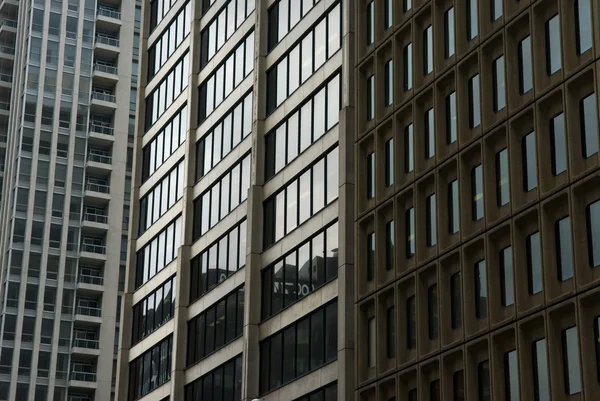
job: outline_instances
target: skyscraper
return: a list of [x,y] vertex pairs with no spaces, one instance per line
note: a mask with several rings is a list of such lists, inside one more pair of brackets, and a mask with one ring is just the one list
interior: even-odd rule
[[1,213],[0,256],[2,269],[0,349],[0,400],[33,400],[78,401],[114,399],[116,360],[121,295],[124,288],[126,251],[132,165],[141,3],[132,1],[56,0],[6,1],[0,3],[3,21],[0,27],[0,82],[3,184]]
[[598,1],[588,0],[377,0],[356,1],[356,270],[356,400],[461,401],[598,399],[600,364],[599,319],[600,209],[598,134],[598,58],[600,26]]
[[352,3],[338,0],[229,0],[179,1],[153,0],[143,6],[139,110],[136,134],[132,224],[124,312],[132,317],[123,321],[120,350],[118,400],[235,400],[259,398],[288,400],[347,399],[354,397],[354,297],[354,216],[353,67]]

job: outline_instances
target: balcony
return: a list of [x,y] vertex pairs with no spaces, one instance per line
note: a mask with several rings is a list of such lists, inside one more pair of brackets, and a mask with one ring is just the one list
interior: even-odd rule
[[95,122],[92,120],[89,125],[88,132],[88,141],[90,145],[94,145],[102,147],[106,147],[112,145],[114,142],[114,128],[108,124],[100,122]]
[[104,58],[110,59],[115,58],[119,55],[120,51],[119,47],[120,43],[119,39],[117,37],[105,34],[97,34],[95,38],[95,44],[94,51],[95,55]]
[[7,34],[11,35],[15,35],[17,30],[17,21],[13,19],[5,18],[0,22],[0,35]]
[[116,96],[111,93],[104,91],[95,91],[93,90],[91,94],[91,109],[97,112],[106,113],[111,113],[115,111],[117,107],[116,100]]
[[[84,371],[72,370],[69,375],[69,387],[73,388],[86,389],[97,389],[97,381],[96,373],[92,372]],[[86,370],[90,368],[87,365]]]
[[104,282],[103,277],[99,276],[84,274],[80,274],[78,277],[78,283],[91,285],[102,286]]
[[3,87],[9,89],[12,87],[13,76],[11,74],[1,73],[0,74],[0,87]]
[[18,11],[19,1],[17,0],[3,0],[1,1],[0,2],[0,13],[1,13],[5,15],[16,15]]
[[14,61],[15,50],[14,46],[9,45],[5,44],[0,44],[0,57],[11,61]]
[[7,102],[0,101],[0,115],[2,115],[9,116],[10,108],[10,104],[11,103]]
[[94,237],[87,236],[82,238],[80,249],[80,259],[83,264],[90,262],[87,264],[94,265],[106,261],[106,247],[102,238]]
[[83,215],[82,224],[82,233],[88,235],[101,235],[105,234],[108,230],[108,217],[106,213],[102,212],[97,212],[85,210]]
[[119,10],[115,8],[104,5],[99,5],[97,10],[96,19],[96,25],[100,30],[109,31],[114,31],[119,29],[122,25],[121,20],[121,14]]
[[109,174],[112,170],[112,157],[110,151],[103,150],[95,148],[90,148],[88,152],[86,160],[86,173],[90,176],[105,176]]
[[118,68],[116,65],[112,65],[105,63],[95,63],[93,67],[93,78],[95,83],[107,85],[114,85],[118,80]]
[[80,322],[80,328],[82,324],[91,327],[98,325],[102,323],[102,317],[101,308],[92,306],[87,306],[85,304],[75,307],[75,321]]
[[86,183],[84,193],[84,197],[89,200],[95,201],[94,203],[104,203],[110,200],[110,186],[108,181],[99,179],[88,179]]

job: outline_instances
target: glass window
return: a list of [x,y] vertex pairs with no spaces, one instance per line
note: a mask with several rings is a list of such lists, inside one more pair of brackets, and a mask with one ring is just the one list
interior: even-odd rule
[[393,60],[388,60],[385,65],[385,105],[386,107],[392,104],[393,100]]
[[509,203],[510,199],[509,188],[509,169],[508,150],[505,148],[496,154],[496,161],[497,203],[498,206],[501,207]]
[[426,202],[426,243],[428,247],[435,246],[437,242],[436,211],[436,194],[432,194],[427,197]]
[[430,340],[435,340],[438,336],[438,316],[437,293],[437,285],[435,284],[428,288],[427,308],[428,314],[428,336]]
[[505,381],[506,391],[506,401],[519,401],[519,388],[518,365],[517,351],[512,349],[512,351],[506,352],[504,356]]
[[588,248],[589,258],[589,263],[592,268],[600,266],[600,201],[595,201],[587,206],[586,211]]
[[403,68],[403,73],[404,81],[403,79],[404,91],[412,90],[412,80],[413,82],[412,73],[412,43],[409,43],[404,47],[403,52],[403,59],[404,63]]
[[451,325],[452,329],[456,329],[461,327],[462,321],[461,291],[461,273],[457,272],[450,277],[450,283],[451,321]]
[[385,186],[388,187],[394,184],[394,142],[393,137],[385,142],[385,150],[384,148],[385,156]]
[[373,151],[367,157],[367,198],[372,200],[375,196],[375,156]]
[[412,0],[402,0],[403,8],[403,12],[406,12],[410,10],[411,8],[411,6]]
[[451,144],[457,141],[457,115],[456,94],[454,91],[446,96],[446,136],[447,144]]
[[[506,104],[505,79],[505,71],[504,56],[500,56],[500,57],[493,61],[492,67],[493,83],[493,89],[494,111],[497,112],[505,108]],[[501,4],[501,0],[496,1]]]
[[512,247],[509,246],[501,250],[499,259],[500,263],[500,295],[502,303],[502,306],[509,306],[515,304],[515,299],[513,275],[512,262]]
[[477,383],[478,389],[479,401],[490,401],[491,397],[490,373],[489,368],[489,360],[480,362],[477,366]]
[[375,35],[374,31],[375,27],[374,16],[374,0],[367,5],[366,24],[366,42],[367,46],[373,44]]
[[375,115],[375,84],[374,75],[372,75],[367,78],[367,120],[370,121],[374,119]]
[[454,180],[449,184],[448,195],[448,212],[449,233],[454,234],[459,232],[460,223],[459,218],[459,210],[460,206],[459,201],[459,189],[458,180]]
[[416,346],[416,307],[415,296],[412,296],[406,299],[406,329],[407,349],[414,349]]
[[367,281],[371,281],[374,279],[375,259],[375,234],[370,232],[367,236],[366,262],[367,276]]
[[528,266],[528,289],[530,294],[536,294],[542,291],[542,267],[541,252],[540,235],[538,231],[526,237],[527,268]]
[[475,38],[478,34],[478,0],[466,0],[467,26],[467,40],[471,40]]
[[413,139],[413,124],[409,124],[405,127],[404,134],[404,139],[405,161],[405,173],[409,173],[413,171],[414,167],[414,159],[413,148],[414,144]]
[[327,56],[330,57],[334,54],[340,49],[341,45],[340,39],[341,33],[340,23],[341,13],[341,6],[339,3],[328,15],[327,19],[328,27],[327,36],[328,34],[328,43]]
[[423,33],[423,74],[427,75],[433,72],[433,32],[431,25],[425,29]]
[[600,381],[600,340],[599,342],[600,336],[600,316],[596,316],[593,323],[594,329],[594,336],[595,342],[594,340],[595,347],[596,363],[597,377]]
[[523,166],[523,187],[526,192],[533,190],[537,187],[537,174],[536,145],[535,132],[532,132],[523,137],[522,142]]
[[491,12],[491,21],[494,21],[498,19],[502,16],[502,0],[491,0],[491,8],[490,6]]
[[480,102],[479,79],[479,75],[477,74],[469,79],[468,84],[469,115],[469,127],[474,128],[479,126],[481,121],[480,112]]
[[371,368],[375,367],[376,361],[376,323],[374,317],[370,317],[368,321],[368,337],[367,341],[368,345],[368,366]]
[[486,318],[487,316],[487,287],[486,268],[486,264],[485,259],[475,263],[474,270],[475,306],[475,314],[477,319]]
[[551,152],[552,172],[555,176],[560,174],[567,170],[566,142],[564,115],[565,114],[561,113],[550,120],[550,138]]
[[393,24],[393,8],[392,4],[393,0],[384,0],[384,29],[386,29],[390,28]]
[[464,385],[465,386],[464,372],[461,368],[461,370],[454,372],[452,380],[453,388],[453,401],[464,401],[466,396]]
[[425,112],[424,119],[424,126],[425,138],[424,136],[425,159],[431,159],[435,154],[435,139],[434,116],[434,112],[433,107]]
[[391,359],[395,357],[395,310],[394,306],[389,306],[386,311],[386,350],[387,358]]
[[577,54],[581,55],[592,48],[592,19],[591,0],[575,0],[575,15],[576,35]]
[[519,78],[519,85],[520,93],[523,94],[529,92],[533,87],[533,75],[532,58],[531,37],[527,36],[518,43],[518,56]]
[[595,92],[580,100],[580,114],[581,136],[583,157],[587,158],[597,153],[598,151],[598,139],[597,122],[596,99]]
[[[409,208],[405,213],[405,219],[406,251],[406,257],[411,258],[415,253],[415,248],[414,225],[414,208]],[[599,250],[600,248],[600,227],[598,227],[598,232]],[[598,206],[599,219],[600,217],[600,203]],[[598,256],[600,259],[600,250]]]
[[561,69],[561,43],[559,15],[557,14],[545,22],[546,53],[546,69],[549,77]]
[[582,391],[581,384],[581,377],[579,355],[579,348],[577,327],[573,326],[564,330],[562,333],[563,363],[565,386],[566,395],[571,395],[579,393]]
[[479,164],[471,170],[472,190],[472,219],[475,221],[482,219],[484,215],[484,205],[483,182],[483,171],[482,166],[483,165]]
[[550,390],[548,368],[548,364],[545,338],[543,338],[534,342],[532,348],[532,361],[534,384],[534,400],[539,401],[550,400]]
[[386,241],[385,266],[387,271],[391,271],[394,266],[394,259],[395,241],[394,220],[391,220],[386,223],[385,229]]
[[455,51],[454,24],[454,7],[450,7],[444,14],[444,53],[446,59],[454,55]]
[[572,253],[571,236],[570,217],[566,216],[555,223],[555,234],[557,258],[558,277],[560,281],[565,281],[573,277],[573,262]]

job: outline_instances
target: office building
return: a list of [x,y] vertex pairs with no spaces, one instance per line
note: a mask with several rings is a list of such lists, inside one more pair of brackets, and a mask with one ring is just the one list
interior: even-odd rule
[[599,2],[591,0],[375,0],[356,3],[356,280],[356,396],[360,401],[541,400],[600,399],[600,317],[600,202],[598,136],[598,51],[600,47]]
[[1,212],[0,257],[2,269],[0,348],[0,400],[108,401],[114,399],[120,302],[124,284],[134,131],[141,2],[113,0],[98,1],[86,0],[5,0],[0,3],[0,113],[3,186]]
[[354,60],[352,0],[228,0],[180,1],[152,0],[142,6],[141,68],[136,131],[131,231],[123,313],[132,318],[123,320],[119,353],[118,400],[267,400],[350,399],[354,397],[354,250],[354,145],[353,70]]

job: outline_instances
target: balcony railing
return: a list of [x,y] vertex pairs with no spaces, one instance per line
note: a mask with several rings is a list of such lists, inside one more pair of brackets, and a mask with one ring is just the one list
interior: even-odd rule
[[0,52],[12,55],[16,54],[15,53],[15,48],[11,46],[4,45],[0,45]]
[[115,66],[108,65],[102,64],[94,64],[94,68],[93,66],[94,71],[100,72],[117,75],[118,73],[118,68]]
[[115,103],[116,101],[116,97],[115,95],[98,92],[92,92],[92,99],[109,102]]
[[17,28],[17,21],[12,19],[4,18],[0,24],[0,28],[5,27]]
[[86,396],[75,395],[71,395],[70,397],[69,395],[68,401],[92,401],[92,399],[90,397]]
[[103,44],[111,46],[119,47],[119,39],[107,37],[105,36],[96,36],[95,41],[95,42],[99,44]]
[[103,245],[98,245],[82,243],[81,250],[83,252],[88,252],[100,254],[106,254],[106,247]]
[[107,17],[121,20],[121,13],[117,10],[107,7],[103,6],[99,6],[97,12],[98,10],[98,15],[106,16]]
[[88,152],[88,161],[96,162],[104,164],[111,164],[112,162],[112,157],[104,154],[92,151]]
[[5,82],[12,83],[12,75],[1,73],[0,74],[0,81]]
[[86,190],[103,193],[109,193],[110,191],[110,186],[105,184],[101,184],[97,183],[87,182],[86,185]]
[[99,349],[99,342],[98,340],[94,340],[82,339],[75,338],[73,341],[73,347],[83,348],[90,349]]
[[82,372],[76,372],[72,371],[70,374],[70,380],[84,381],[89,382],[96,382],[96,374],[94,373]]
[[83,306],[77,306],[76,310],[76,314],[95,317],[101,317],[101,309],[99,308]]
[[104,125],[91,122],[90,127],[90,132],[100,133],[105,135],[109,135],[113,136],[114,134],[114,128],[112,127],[108,127]]
[[100,223],[105,224],[107,223],[107,215],[100,214],[96,213],[89,213],[85,212],[83,218],[84,220],[90,222]]
[[89,284],[98,285],[103,285],[103,277],[95,276],[90,275],[80,274],[78,280],[79,283]]
[[9,111],[10,109],[10,103],[6,102],[0,102],[0,110],[4,110]]

